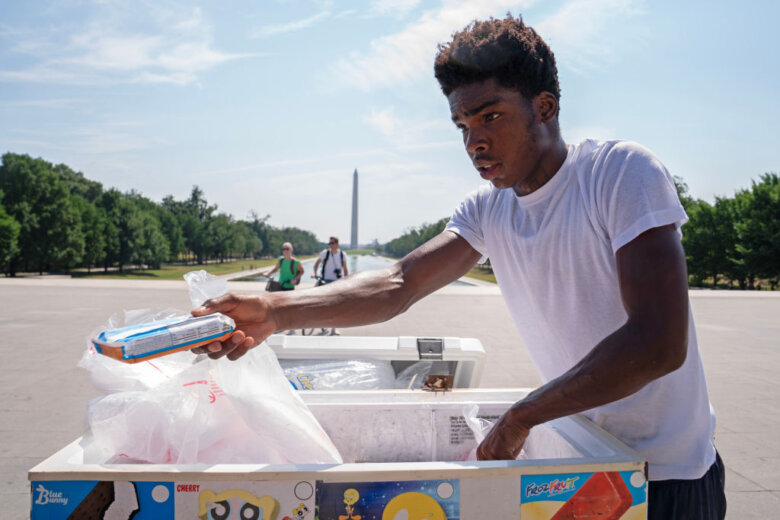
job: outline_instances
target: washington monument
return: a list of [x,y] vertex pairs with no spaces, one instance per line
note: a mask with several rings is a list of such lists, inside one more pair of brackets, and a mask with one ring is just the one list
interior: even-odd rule
[[351,229],[351,234],[350,249],[358,249],[358,173],[356,168],[353,174],[352,208]]

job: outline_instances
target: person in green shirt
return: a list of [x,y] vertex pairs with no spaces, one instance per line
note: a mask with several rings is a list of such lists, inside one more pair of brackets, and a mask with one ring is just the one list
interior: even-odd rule
[[292,256],[293,251],[293,247],[291,243],[285,242],[282,247],[282,254],[274,268],[265,275],[269,277],[279,270],[279,281],[282,290],[286,291],[295,289],[295,286],[299,284],[304,271],[302,263]]

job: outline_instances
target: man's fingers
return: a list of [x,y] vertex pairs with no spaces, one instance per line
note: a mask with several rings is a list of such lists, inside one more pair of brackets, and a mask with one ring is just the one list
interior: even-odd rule
[[224,342],[213,342],[192,350],[195,354],[207,354],[213,359],[217,359],[232,351],[238,346],[245,341],[246,337],[245,332],[238,330],[233,333],[233,335]]
[[251,337],[246,337],[244,341],[236,347],[233,351],[228,354],[228,360],[234,361],[246,354],[249,350],[255,346],[255,340]]
[[491,430],[477,449],[477,456],[478,460],[513,460],[517,458],[527,438],[529,431],[525,426],[510,424],[505,415]]
[[211,301],[210,299],[202,304],[202,305],[191,310],[191,315],[198,317],[208,315],[217,312],[217,310],[213,305],[208,305]]
[[217,312],[227,313],[236,307],[237,303],[235,295],[231,293],[229,293],[218,297],[207,300],[200,306],[192,309],[191,314],[196,317],[208,315]]

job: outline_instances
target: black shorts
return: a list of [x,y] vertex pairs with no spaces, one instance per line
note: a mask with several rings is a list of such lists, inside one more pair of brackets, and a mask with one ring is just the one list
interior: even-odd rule
[[694,480],[666,480],[649,482],[648,515],[648,520],[723,520],[726,514],[725,479],[725,468],[720,457],[716,451],[716,460],[702,478]]

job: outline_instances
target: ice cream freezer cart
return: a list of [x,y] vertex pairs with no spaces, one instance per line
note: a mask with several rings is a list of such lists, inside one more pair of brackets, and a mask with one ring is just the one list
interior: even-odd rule
[[469,423],[496,420],[511,404],[527,395],[529,389],[456,389],[445,393],[416,390],[315,391],[299,393],[342,454],[344,464],[304,465],[235,464],[231,465],[116,464],[105,461],[85,461],[83,447],[88,437],[79,438],[29,471],[32,519],[98,518],[167,519],[357,520],[554,519],[646,519],[647,503],[646,463],[641,456],[586,419],[576,415],[556,420],[534,428],[518,461],[474,461],[469,459],[477,443]]

